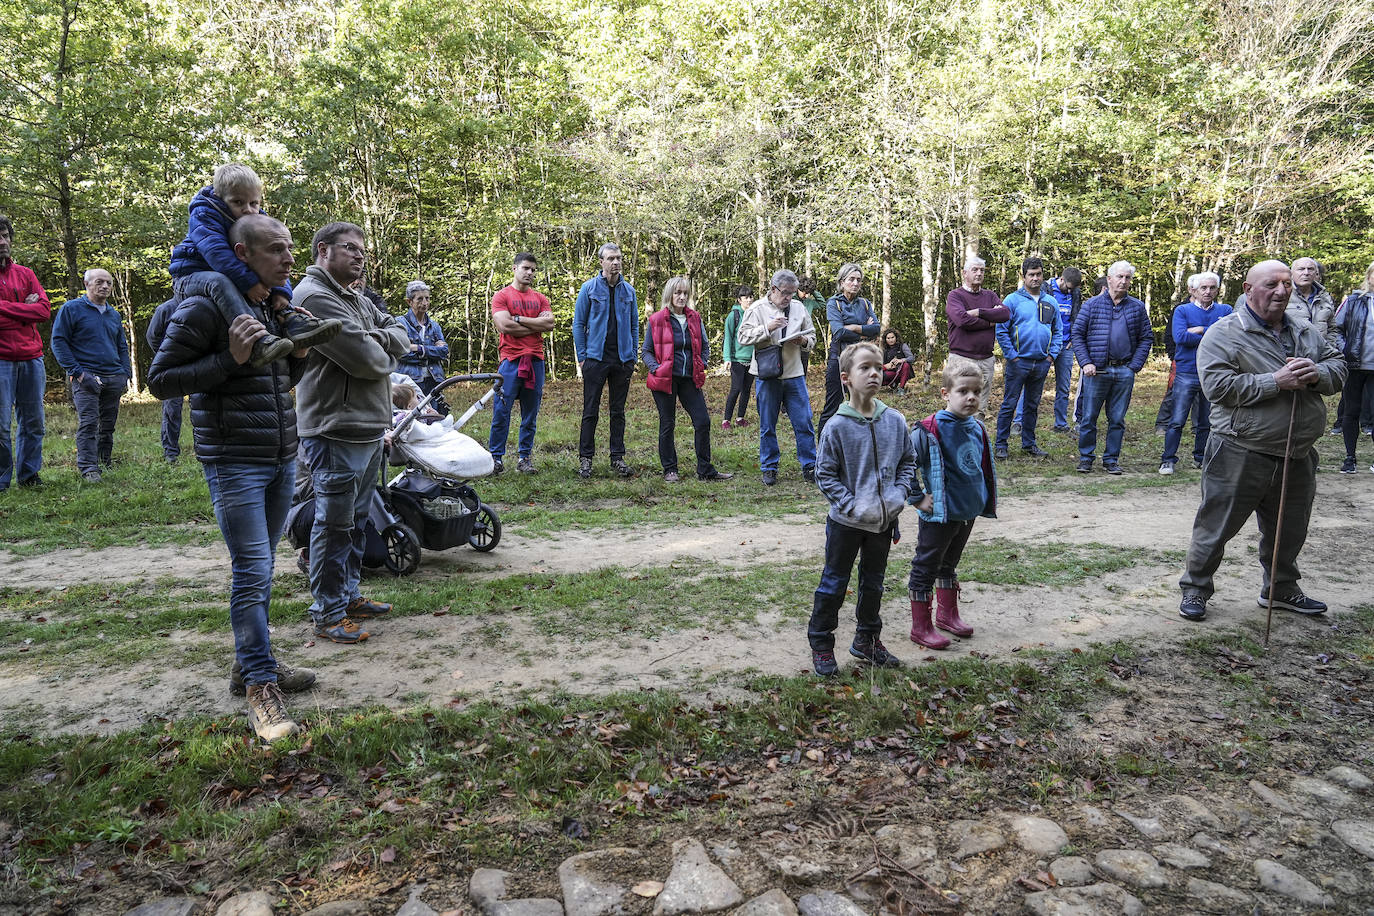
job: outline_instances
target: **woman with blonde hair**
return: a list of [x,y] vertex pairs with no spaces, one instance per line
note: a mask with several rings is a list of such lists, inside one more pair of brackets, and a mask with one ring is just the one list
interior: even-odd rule
[[661,309],[649,317],[640,355],[649,371],[646,384],[652,393],[659,417],[659,455],[665,481],[672,483],[679,481],[678,460],[674,439],[676,402],[680,402],[693,424],[697,477],[702,480],[729,480],[734,475],[718,471],[711,462],[710,437],[710,417],[702,391],[709,354],[709,346],[700,314],[692,306],[693,286],[687,277],[674,277],[665,284]]

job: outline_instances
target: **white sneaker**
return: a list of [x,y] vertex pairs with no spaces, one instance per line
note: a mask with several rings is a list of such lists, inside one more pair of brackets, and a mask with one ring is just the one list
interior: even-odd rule
[[1174,472],[1174,464],[1165,462],[1161,464],[1158,473],[1161,475],[1172,475]]

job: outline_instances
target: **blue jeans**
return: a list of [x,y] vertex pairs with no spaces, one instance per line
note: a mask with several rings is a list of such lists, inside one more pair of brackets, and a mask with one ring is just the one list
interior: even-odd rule
[[382,443],[347,443],[322,437],[302,437],[300,441],[301,456],[311,474],[315,503],[315,517],[309,545],[310,586],[314,599],[309,611],[317,627],[331,625],[345,618],[348,605],[361,596],[359,589],[366,520],[380,470],[382,458]]
[[808,640],[813,651],[832,651],[834,644],[834,632],[838,625],[838,611],[845,601],[854,561],[858,558],[858,581],[856,608],[856,643],[862,637],[876,639],[881,633],[880,609],[884,587],[883,583],[893,534],[891,529],[878,533],[868,532],[827,519],[824,569],[813,599],[813,610],[808,626]]
[[[1074,358],[1073,351],[1066,340],[1064,347],[1052,363],[1055,375],[1054,422],[1055,429],[1062,430],[1068,426],[1068,409],[1071,387]],[[1022,424],[1023,416],[1024,394],[1017,404],[1013,423]]]
[[1132,395],[1135,373],[1127,366],[1105,366],[1096,368],[1096,375],[1083,378],[1083,420],[1079,435],[1079,459],[1091,462],[1095,457],[1098,417],[1105,404],[1108,428],[1103,456],[1103,465],[1118,464],[1125,430],[1125,419]]
[[1203,460],[1210,431],[1210,404],[1203,393],[1198,376],[1179,374],[1174,381],[1172,410],[1166,435],[1161,463],[1176,464],[1178,450],[1189,413],[1195,409],[1193,458],[1199,465]]
[[178,397],[162,400],[161,444],[165,458],[170,461],[178,458],[181,450],[180,443],[184,398]]
[[786,410],[795,435],[797,459],[804,469],[813,467],[816,460],[816,448],[810,400],[803,375],[789,379],[756,379],[755,401],[759,419],[760,449],[760,466],[763,471],[778,471],[780,452],[776,435],[776,427],[780,409]]
[[[31,360],[0,360],[0,492],[10,487],[12,473],[20,484],[37,477],[42,466],[42,442],[45,430],[43,401],[46,379],[44,361],[41,357]],[[18,421],[11,450],[11,415]]]
[[525,386],[517,376],[519,361],[502,360],[497,369],[503,380],[502,389],[495,401],[489,437],[489,451],[494,458],[502,458],[506,452],[510,420],[514,401],[518,398],[521,411],[518,446],[518,455],[523,458],[531,457],[537,426],[537,421],[545,379],[545,364],[543,359],[535,358],[531,362],[535,378],[533,387]]
[[101,466],[109,467],[111,463],[114,432],[118,417],[121,398],[129,379],[123,373],[100,377],[103,383],[94,392],[74,380],[70,385],[70,393],[78,420],[76,439],[77,468],[80,473],[98,472]]
[[1013,414],[1024,393],[1024,420],[1021,430],[1022,449],[1028,449],[1036,446],[1035,431],[1038,420],[1039,406],[1050,364],[1049,358],[1038,360],[1025,358],[1015,358],[1005,362],[1004,398],[998,412],[995,446],[1000,449],[1007,446]]
[[217,519],[231,558],[232,578],[230,612],[237,660],[242,669],[246,685],[274,683],[277,678],[268,629],[268,616],[275,549],[283,531],[291,501],[294,478],[294,462],[263,464],[217,462],[204,464],[203,468]]

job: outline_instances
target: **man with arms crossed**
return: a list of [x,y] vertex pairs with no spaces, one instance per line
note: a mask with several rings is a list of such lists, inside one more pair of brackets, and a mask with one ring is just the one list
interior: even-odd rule
[[499,373],[503,380],[501,393],[494,407],[489,438],[489,450],[493,457],[496,474],[503,473],[513,402],[518,398],[521,411],[518,451],[517,472],[535,474],[532,453],[545,378],[544,333],[554,330],[554,320],[548,298],[533,288],[537,265],[534,254],[523,252],[515,256],[513,282],[495,294],[491,305],[493,321],[499,333]]

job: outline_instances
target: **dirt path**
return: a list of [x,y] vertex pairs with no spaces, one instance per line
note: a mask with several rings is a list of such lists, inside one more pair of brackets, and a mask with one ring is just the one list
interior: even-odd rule
[[[284,659],[320,670],[320,686],[291,703],[309,716],[373,701],[403,706],[423,699],[439,703],[458,693],[488,696],[555,688],[584,692],[667,687],[710,698],[731,694],[743,671],[790,675],[804,670],[808,660],[795,609],[764,609],[756,623],[723,633],[690,629],[654,639],[612,637],[596,642],[547,639],[517,618],[486,619],[417,615],[385,621],[375,639],[355,648],[315,642],[303,621],[274,627],[274,644]],[[1006,658],[1026,648],[1066,648],[1117,639],[1136,641],[1182,636],[1196,630],[1176,616],[1178,566],[1140,564],[1070,588],[964,586],[964,604],[978,635],[938,655],[943,659],[973,653]],[[735,566],[807,556],[821,557],[824,529],[801,515],[766,523],[746,518],[666,531],[573,531],[555,539],[525,540],[510,534],[491,555],[462,550],[426,554],[417,577],[504,576],[516,572],[576,573],[604,566],[651,567],[691,558]],[[235,713],[243,704],[224,689],[229,643],[225,633],[225,665],[148,665],[139,670],[91,671],[61,679],[27,670],[13,659],[0,670],[0,708],[12,708],[23,697],[23,713],[58,731],[112,731],[130,727],[152,716]],[[1077,542],[1174,551],[1186,549],[1198,495],[1195,485],[1134,490],[1119,496],[1076,498],[1060,492],[1003,501],[1000,520],[979,523],[974,538]],[[1356,549],[1374,528],[1374,480],[1323,474],[1303,564],[1306,587],[1339,610],[1371,599],[1368,565],[1351,565]],[[174,577],[228,580],[227,556],[222,545],[206,548],[117,548],[31,557],[0,556],[0,580],[15,586],[36,587]],[[1254,526],[1232,542],[1219,576],[1211,626],[1263,619],[1254,599],[1258,589]],[[905,639],[905,596],[894,591],[883,605],[889,647],[910,664],[937,657]],[[1324,626],[1321,621],[1280,614],[1278,626]],[[894,551],[892,564],[906,564],[911,550],[908,539]],[[493,650],[483,629],[499,625],[501,650]],[[289,551],[284,549],[278,567],[292,569]]]

